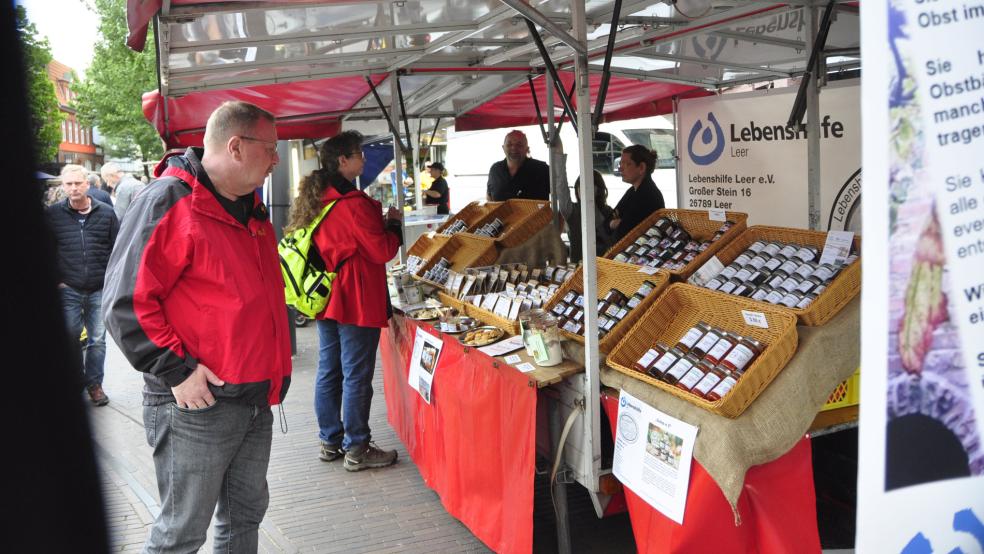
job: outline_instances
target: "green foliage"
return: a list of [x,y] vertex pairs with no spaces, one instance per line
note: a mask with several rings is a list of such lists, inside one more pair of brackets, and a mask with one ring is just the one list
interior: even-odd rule
[[[146,161],[158,160],[163,154],[162,143],[155,129],[144,117],[142,111],[142,94],[157,88],[155,55],[151,47],[140,53],[130,50],[125,43],[127,34],[125,0],[92,0],[88,5],[100,16],[99,39],[96,43],[92,63],[86,73],[86,79],[77,89],[76,105],[79,119],[85,124],[97,126],[103,138],[106,153],[113,156],[141,158]],[[153,44],[153,35],[149,32],[148,43]]]
[[17,5],[16,10],[16,22],[24,57],[27,91],[30,108],[31,124],[35,139],[34,148],[38,162],[52,161],[57,157],[58,146],[61,140],[61,124],[63,120],[54,87],[47,74],[47,65],[52,59],[49,44],[45,37],[39,37],[36,27],[28,20],[25,7]]

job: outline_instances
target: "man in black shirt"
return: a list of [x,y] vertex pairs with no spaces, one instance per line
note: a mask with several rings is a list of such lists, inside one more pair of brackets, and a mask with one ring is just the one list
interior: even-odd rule
[[424,191],[424,205],[437,205],[437,214],[449,214],[449,189],[448,184],[443,177],[444,165],[439,162],[434,162],[428,166],[428,170],[431,176],[434,180],[428,190]]
[[656,165],[657,154],[641,145],[632,145],[622,151],[620,168],[622,181],[633,185],[625,193],[616,206],[614,218],[608,223],[610,227],[615,233],[613,244],[621,239],[652,213],[665,207],[664,199],[651,177]]
[[487,199],[491,201],[503,201],[513,198],[547,200],[549,196],[550,181],[549,166],[544,162],[529,157],[529,146],[525,134],[518,130],[512,130],[506,136],[502,147],[506,158],[493,164],[489,170],[487,189]]

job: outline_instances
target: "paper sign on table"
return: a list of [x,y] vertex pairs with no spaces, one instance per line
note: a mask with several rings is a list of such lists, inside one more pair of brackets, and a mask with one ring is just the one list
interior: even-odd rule
[[408,381],[410,386],[419,393],[426,402],[430,405],[432,397],[432,388],[434,376],[443,344],[443,340],[424,331],[422,327],[417,327],[410,362]]
[[524,362],[514,366],[523,373],[527,373],[533,371],[537,369],[534,365],[528,362]]
[[820,263],[843,264],[850,253],[853,241],[854,232],[848,231],[829,231],[825,243],[820,259]]
[[519,349],[524,347],[522,336],[514,336],[497,343],[477,349],[493,357],[497,357]]
[[521,362],[522,358],[518,355],[513,354],[515,355],[509,355],[504,357],[504,361],[509,364],[511,365],[515,365]]
[[620,396],[614,450],[613,473],[623,484],[656,509],[679,524],[683,524],[693,451],[698,428],[666,414],[648,405],[622,390]]
[[708,282],[719,274],[724,268],[724,266],[716,256],[713,256],[704,264],[688,279],[688,283],[698,286],[703,286]]

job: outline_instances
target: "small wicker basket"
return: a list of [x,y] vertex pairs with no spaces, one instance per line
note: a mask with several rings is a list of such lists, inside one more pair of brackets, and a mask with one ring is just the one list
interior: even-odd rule
[[[649,295],[619,323],[599,341],[599,351],[607,353],[619,342],[624,335],[655,300],[669,282],[669,273],[660,270],[652,275],[641,272],[640,267],[602,258],[596,258],[598,294],[603,295],[612,288],[617,289],[628,297],[636,293],[642,284],[647,280],[656,285],[653,292]],[[570,290],[583,294],[583,266],[580,266],[575,272],[557,291],[543,309],[550,311]],[[584,336],[560,330],[565,336],[582,344],[586,341]]]
[[[626,248],[653,226],[656,221],[662,217],[668,217],[690,234],[693,239],[701,241],[710,239],[721,226],[723,222],[710,220],[708,211],[677,209],[661,209],[651,214],[605,253],[604,258],[612,259]],[[727,211],[726,220],[733,222],[732,227],[717,241],[711,244],[705,251],[700,253],[681,270],[668,271],[672,282],[684,281],[724,246],[739,235],[747,226],[747,213]]]
[[[820,326],[827,322],[859,293],[861,278],[861,239],[857,234],[854,238],[853,249],[860,256],[856,261],[842,270],[827,287],[810,305],[802,309],[777,306],[764,302],[750,300],[761,306],[770,306],[789,311],[798,317],[800,324],[808,326]],[[718,252],[717,257],[722,264],[727,266],[753,243],[758,240],[778,241],[816,247],[822,251],[827,236],[826,232],[767,226],[751,226]]]
[[[737,418],[768,385],[788,362],[795,352],[798,342],[795,317],[789,312],[743,298],[724,294],[677,282],[669,287],[625,335],[608,356],[606,364],[618,371],[643,381],[719,415],[731,418]],[[715,402],[711,402],[634,369],[634,365],[655,342],[660,341],[672,346],[685,334],[688,329],[699,321],[703,321],[715,327],[760,341],[765,347],[726,396]],[[765,314],[768,329],[747,324],[741,310],[759,312]]]
[[451,263],[450,270],[460,273],[471,267],[488,265],[494,262],[498,255],[495,244],[491,239],[460,233],[449,237],[445,237],[445,241],[422,266],[418,275],[413,275],[414,278],[443,289],[443,283],[435,283],[421,277],[443,257],[448,259]]
[[503,222],[505,227],[503,233],[494,239],[501,248],[509,248],[517,246],[528,240],[552,221],[552,210],[547,200],[528,200],[512,199],[501,203],[470,227],[469,234],[487,223],[497,218]]
[[474,201],[467,205],[454,215],[450,217],[434,231],[438,234],[443,233],[445,229],[449,228],[455,221],[462,221],[467,225],[467,229],[470,230],[480,220],[501,204],[501,202]]

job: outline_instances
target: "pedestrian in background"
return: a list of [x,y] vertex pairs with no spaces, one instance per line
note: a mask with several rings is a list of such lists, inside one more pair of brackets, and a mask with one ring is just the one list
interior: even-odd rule
[[258,547],[258,529],[269,503],[267,476],[272,438],[272,405],[282,403],[291,379],[291,353],[287,313],[274,231],[257,191],[278,161],[276,128],[272,114],[245,102],[224,102],[210,116],[205,126],[204,149],[194,148],[168,159],[167,169],[130,205],[108,268],[106,326],[134,368],[144,373],[144,424],[153,455],[161,506],[144,547],[145,552],[196,552],[205,541],[210,520],[215,516],[214,548],[216,552],[255,553]]
[[424,191],[424,205],[437,205],[437,214],[449,214],[449,187],[447,182],[444,177],[445,166],[439,162],[434,162],[428,166],[428,170],[433,180],[432,184],[428,189]]
[[115,196],[114,209],[118,218],[122,221],[124,215],[132,201],[133,196],[142,189],[145,185],[124,172],[120,169],[119,165],[113,162],[107,162],[102,167],[100,171],[102,178],[113,191]]
[[104,189],[98,175],[92,173],[87,175],[87,181],[89,185],[87,194],[93,198],[112,207],[113,203],[111,192]]
[[[57,239],[57,253],[60,276],[59,286],[65,318],[70,338],[81,347],[81,374],[91,402],[96,406],[104,406],[110,402],[102,387],[106,354],[105,333],[102,316],[103,287],[109,258],[119,230],[119,223],[111,206],[93,199],[88,193],[90,186],[83,166],[70,164],[63,167],[61,173],[61,187],[65,194],[66,199],[47,207],[47,217]],[[84,327],[87,333],[84,343],[78,341]]]
[[390,206],[385,221],[382,216],[382,205],[357,189],[353,182],[362,172],[365,160],[362,148],[362,135],[355,131],[345,131],[322,144],[319,156],[322,169],[317,170],[302,180],[298,197],[292,206],[287,232],[307,227],[329,202],[337,202],[314,231],[314,243],[326,268],[337,273],[326,309],[316,318],[319,337],[319,361],[315,387],[315,408],[319,427],[320,459],[329,462],[344,457],[343,468],[352,471],[389,466],[397,461],[397,451],[379,449],[371,440],[369,416],[373,392],[372,381],[381,328],[385,327],[391,312],[384,264],[395,256],[402,242],[401,211]]

